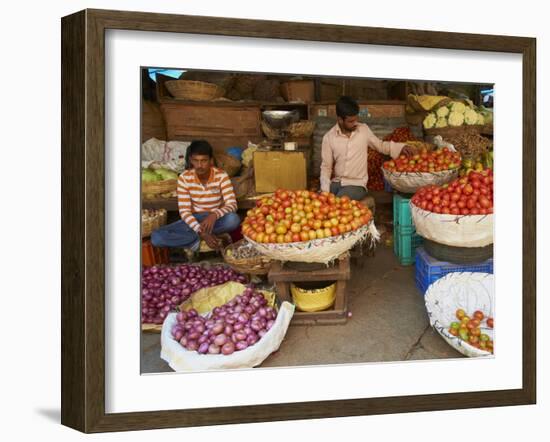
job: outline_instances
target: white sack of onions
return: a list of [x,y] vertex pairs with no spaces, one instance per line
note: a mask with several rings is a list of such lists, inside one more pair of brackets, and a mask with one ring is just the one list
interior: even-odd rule
[[272,353],[278,349],[286,333],[294,311],[294,305],[286,301],[282,303],[278,311],[268,306],[265,298],[258,292],[248,287],[244,292],[223,305],[215,308],[203,317],[194,309],[177,313],[170,313],[165,319],[161,334],[161,357],[174,371],[199,371],[217,369],[251,368],[260,364]]

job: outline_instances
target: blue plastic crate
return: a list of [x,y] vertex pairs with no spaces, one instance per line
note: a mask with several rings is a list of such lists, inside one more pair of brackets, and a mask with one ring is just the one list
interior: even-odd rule
[[472,272],[493,273],[493,259],[491,258],[486,261],[480,263],[466,264],[456,264],[437,260],[428,254],[423,247],[419,247],[416,251],[415,266],[415,279],[417,288],[424,294],[432,283],[449,273],[456,272]]
[[410,206],[410,202],[411,198],[408,198],[398,193],[394,193],[393,198],[393,222],[394,226],[398,225],[402,227],[409,227],[413,226],[413,223]]
[[414,226],[406,226],[394,225],[394,252],[398,259],[402,265],[411,265],[415,263],[415,255],[417,247],[421,245],[423,240],[422,237],[417,234]]

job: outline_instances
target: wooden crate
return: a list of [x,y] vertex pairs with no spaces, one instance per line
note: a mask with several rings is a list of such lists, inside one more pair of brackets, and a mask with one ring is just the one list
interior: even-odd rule
[[[367,108],[373,118],[386,117],[405,117],[405,102],[385,101],[372,101],[374,102],[360,103],[359,102],[360,110]],[[320,116],[336,117],[336,107],[335,103],[316,103],[309,106],[310,119]]]
[[166,140],[166,125],[158,103],[147,100],[142,100],[141,115],[141,144],[153,137],[162,140]]
[[306,154],[302,151],[278,151],[257,151],[254,153],[255,187],[257,193],[264,193],[273,192],[279,188],[291,190],[297,190],[306,189],[307,181]]
[[329,309],[317,312],[311,312],[295,311],[290,325],[322,325],[343,324],[347,322],[348,316],[348,297],[346,289],[347,281],[350,277],[350,264],[349,257],[345,256],[337,261],[336,264],[325,269],[309,271],[298,271],[286,268],[278,261],[272,262],[268,276],[269,281],[275,284],[278,298],[281,302],[285,301],[292,302],[292,296],[290,290],[290,283],[295,282],[328,281],[336,281],[336,289],[334,305]]
[[166,122],[166,129],[168,140],[174,140],[191,141],[197,139],[206,139],[217,150],[223,150],[228,147],[234,146],[247,147],[248,141],[257,142],[261,141],[262,135],[260,124],[260,106],[252,104],[245,105],[223,102],[191,102],[171,100],[166,100],[161,103],[160,107]]

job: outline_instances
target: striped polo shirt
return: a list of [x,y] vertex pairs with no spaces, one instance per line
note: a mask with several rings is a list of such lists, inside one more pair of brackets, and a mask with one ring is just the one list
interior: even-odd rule
[[211,212],[215,213],[218,219],[226,214],[237,210],[237,203],[232,184],[228,175],[221,169],[215,167],[211,167],[210,172],[210,176],[206,184],[201,183],[194,169],[186,170],[179,176],[177,190],[178,206],[181,219],[196,232],[200,232],[200,225],[192,213]]

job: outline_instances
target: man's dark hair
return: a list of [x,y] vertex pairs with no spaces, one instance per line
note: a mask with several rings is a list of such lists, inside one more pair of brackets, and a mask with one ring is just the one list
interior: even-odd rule
[[211,158],[213,158],[213,149],[209,142],[205,140],[194,140],[188,147],[186,151],[186,167],[188,168],[192,167],[190,162],[191,156],[196,155],[207,155]]
[[359,106],[355,100],[351,97],[347,96],[341,96],[336,104],[336,115],[341,118],[345,119],[347,117],[358,115],[360,110]]

